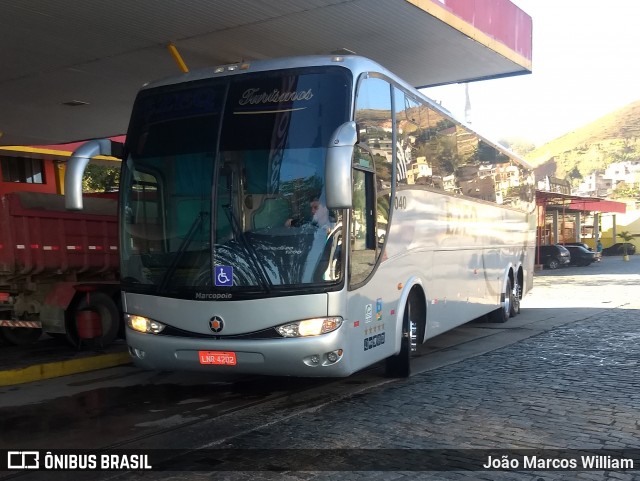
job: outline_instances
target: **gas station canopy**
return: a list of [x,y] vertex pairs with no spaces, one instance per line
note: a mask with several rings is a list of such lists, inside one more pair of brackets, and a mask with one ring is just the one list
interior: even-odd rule
[[417,87],[493,78],[531,72],[532,21],[528,15],[507,0],[232,0],[191,0],[187,2],[167,0],[22,0],[4,3],[0,24],[4,45],[0,53],[0,145],[50,144],[125,134],[132,102],[138,89],[146,82],[181,73],[167,46],[174,45],[190,70],[246,60],[298,55],[327,54],[340,49],[346,49],[375,60]]
[[587,212],[610,213],[626,213],[626,204],[602,198],[592,197],[587,197],[551,192],[536,190],[536,201],[539,206],[543,206],[547,209],[561,210],[567,212]]

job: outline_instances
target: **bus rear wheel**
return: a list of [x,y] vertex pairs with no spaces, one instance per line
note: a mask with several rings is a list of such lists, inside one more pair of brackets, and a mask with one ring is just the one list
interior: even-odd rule
[[514,280],[515,284],[513,288],[513,296],[510,313],[510,317],[514,317],[520,313],[520,302],[522,295],[522,288],[520,284],[519,280]]
[[505,290],[501,297],[501,304],[499,308],[489,313],[489,321],[496,323],[504,323],[508,321],[514,311],[515,306],[514,302],[514,294],[512,286],[511,279],[507,278],[505,285]]

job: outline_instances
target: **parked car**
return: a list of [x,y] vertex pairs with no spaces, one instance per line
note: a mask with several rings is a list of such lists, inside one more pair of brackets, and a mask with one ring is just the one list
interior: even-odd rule
[[587,266],[596,261],[596,253],[583,247],[580,245],[569,245],[565,244],[564,246],[570,253],[570,265],[581,266]]
[[536,247],[536,264],[541,264],[551,269],[555,269],[562,266],[567,266],[570,262],[570,253],[564,246],[557,244],[552,245],[542,245]]
[[566,247],[569,246],[579,246],[584,248],[590,251],[594,251],[593,250],[588,244],[581,242],[568,242],[560,244]]
[[634,244],[630,243],[616,243],[611,246],[603,249],[602,254],[605,256],[624,255],[623,248],[623,244],[626,244],[627,248],[627,254],[632,255],[636,253],[636,248]]

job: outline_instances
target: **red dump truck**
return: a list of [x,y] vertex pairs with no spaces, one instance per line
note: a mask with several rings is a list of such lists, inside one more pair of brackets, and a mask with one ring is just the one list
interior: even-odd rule
[[55,337],[65,338],[76,346],[84,339],[92,339],[106,346],[122,333],[122,318],[120,304],[117,210],[117,194],[104,194],[85,197],[85,209],[80,212],[68,212],[64,206],[64,195],[31,192],[15,192],[0,195],[0,337],[12,344],[22,344],[38,338],[43,331]]

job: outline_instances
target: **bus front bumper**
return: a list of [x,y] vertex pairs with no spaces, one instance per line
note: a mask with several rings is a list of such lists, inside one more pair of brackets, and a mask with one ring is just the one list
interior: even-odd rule
[[[136,365],[144,369],[176,371],[190,371],[231,374],[249,374],[304,377],[343,377],[352,374],[348,357],[346,337],[341,332],[345,326],[325,335],[295,338],[237,340],[191,338],[140,333],[127,327],[126,336],[130,354]],[[220,361],[224,364],[213,364]]]

